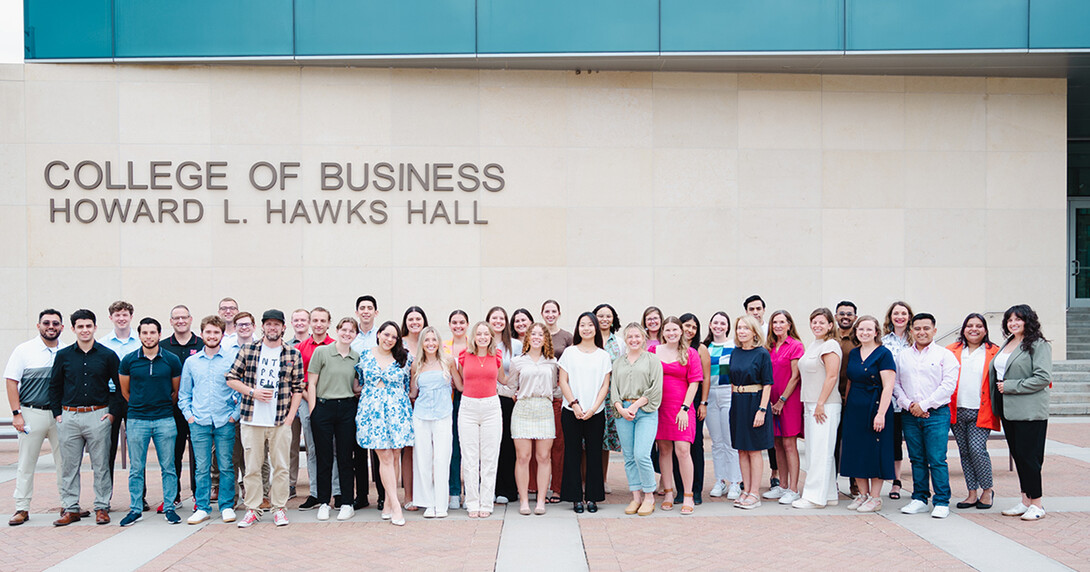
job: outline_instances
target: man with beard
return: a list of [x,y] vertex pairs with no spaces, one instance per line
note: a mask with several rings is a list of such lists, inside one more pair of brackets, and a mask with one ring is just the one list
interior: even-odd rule
[[[848,385],[847,370],[848,356],[851,350],[858,346],[852,340],[852,332],[857,316],[857,307],[852,301],[844,300],[837,304],[835,318],[837,322],[837,339],[842,351],[842,356],[838,388],[842,400],[846,400]],[[841,424],[838,428],[834,448],[834,464],[838,475],[839,470],[841,451],[841,431],[843,418],[841,418]],[[859,493],[858,486],[854,479],[850,479],[850,496],[854,499]]]
[[283,343],[285,319],[283,311],[272,309],[265,312],[262,319],[264,339],[241,347],[235,361],[227,375],[228,386],[242,394],[241,411],[241,438],[246,464],[244,479],[246,516],[238,522],[238,527],[247,528],[256,523],[262,515],[261,466],[266,445],[269,449],[273,474],[270,492],[270,499],[274,522],[278,527],[289,524],[285,510],[288,494],[289,448],[291,444],[291,425],[300,403],[303,389],[303,366],[300,351]]
[[63,318],[58,310],[47,309],[40,312],[37,327],[39,335],[15,348],[7,364],[4,374],[9,402],[12,409],[13,426],[18,434],[19,452],[15,491],[15,513],[9,521],[9,526],[17,526],[29,520],[29,511],[33,490],[34,475],[44,439],[48,438],[56,467],[59,488],[61,459],[56,421],[51,412],[49,393],[50,374],[59,345],[58,339],[63,329]]

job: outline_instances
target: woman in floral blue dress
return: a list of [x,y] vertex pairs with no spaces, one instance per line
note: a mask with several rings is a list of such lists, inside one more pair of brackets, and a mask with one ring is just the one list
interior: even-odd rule
[[414,443],[411,406],[408,395],[409,389],[411,358],[402,343],[400,329],[394,321],[386,321],[377,331],[377,345],[372,349],[363,351],[356,367],[358,373],[361,392],[356,419],[357,441],[361,448],[374,450],[379,460],[381,479],[390,501],[386,505],[390,511],[381,515],[399,527],[405,524],[401,505],[397,495],[397,480],[395,472],[395,463],[399,450]]

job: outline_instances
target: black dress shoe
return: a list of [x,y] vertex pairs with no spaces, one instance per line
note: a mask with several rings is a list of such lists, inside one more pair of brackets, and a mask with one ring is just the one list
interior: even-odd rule
[[377,510],[381,511],[384,509],[385,503],[385,499],[381,498],[377,500]]
[[573,511],[578,514],[582,514],[584,511],[584,506],[582,502],[577,502],[573,503]]
[[356,500],[353,504],[353,510],[359,510],[370,506],[368,499],[364,498]]
[[591,513],[595,513],[599,510],[595,502],[591,501],[592,502],[587,502],[586,506],[587,512]]
[[959,509],[967,509],[975,507],[979,504],[979,500],[975,502],[958,502],[955,506]]

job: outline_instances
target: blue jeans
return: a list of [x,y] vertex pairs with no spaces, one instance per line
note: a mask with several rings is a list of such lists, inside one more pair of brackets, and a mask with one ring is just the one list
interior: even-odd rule
[[211,512],[210,496],[211,492],[211,475],[212,449],[214,441],[216,458],[219,469],[219,489],[218,506],[221,511],[226,508],[234,508],[235,494],[235,471],[232,459],[237,423],[228,423],[219,427],[190,423],[190,432],[193,445],[196,468],[196,481],[195,500],[198,509]]
[[930,416],[926,418],[919,418],[906,411],[901,414],[904,437],[912,467],[913,485],[912,499],[927,502],[931,494],[929,488],[929,479],[934,488],[933,505],[938,506],[948,506],[951,494],[947,461],[948,436],[950,429],[950,415],[949,406],[944,406],[930,411]]
[[[632,422],[622,418],[616,419],[616,426],[623,454],[625,470],[630,491],[641,490],[646,493],[654,493],[656,486],[656,481],[651,459],[651,448],[657,434],[658,422],[658,413],[648,413],[640,409]],[[630,401],[625,401],[621,404],[626,407],[630,405]]]
[[126,424],[127,439],[130,459],[129,483],[130,501],[130,512],[138,512],[142,510],[145,485],[145,468],[147,460],[149,442],[154,441],[157,457],[160,465],[165,507],[173,508],[173,502],[178,493],[178,480],[174,462],[174,451],[177,434],[177,428],[172,415],[161,419],[151,420],[128,418]]

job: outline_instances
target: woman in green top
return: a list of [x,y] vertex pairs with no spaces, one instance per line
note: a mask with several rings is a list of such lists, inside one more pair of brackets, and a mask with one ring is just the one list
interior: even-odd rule
[[650,515],[654,510],[655,473],[651,461],[651,447],[654,442],[658,427],[658,417],[657,410],[661,402],[663,371],[658,357],[645,350],[646,334],[641,324],[633,322],[624,328],[624,337],[626,352],[614,361],[610,403],[620,417],[616,423],[625,462],[625,471],[633,499],[625,510],[626,514]]

